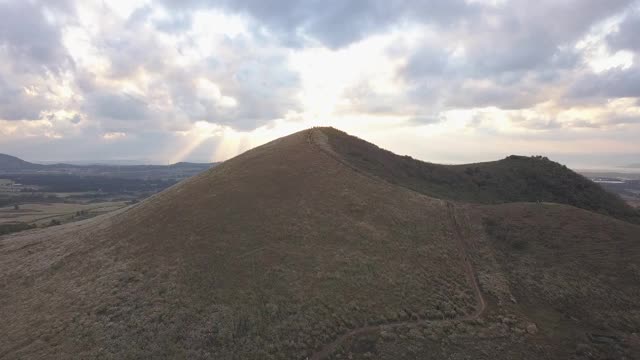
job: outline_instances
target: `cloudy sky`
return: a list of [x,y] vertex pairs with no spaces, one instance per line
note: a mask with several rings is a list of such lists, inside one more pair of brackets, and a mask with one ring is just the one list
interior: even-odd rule
[[288,133],[316,125],[332,125],[399,153],[434,162],[456,163],[495,159],[511,154],[544,154],[574,167],[603,166],[640,162],[640,35],[640,1],[620,0],[420,0],[306,0],[110,0],[0,0],[0,151],[32,160],[75,160],[120,159],[159,162],[224,160],[249,148]]

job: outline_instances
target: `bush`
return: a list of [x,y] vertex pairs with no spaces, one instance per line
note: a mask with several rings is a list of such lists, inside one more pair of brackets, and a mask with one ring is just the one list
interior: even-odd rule
[[14,223],[12,224],[0,224],[0,235],[4,235],[8,234],[22,231],[35,228],[37,226],[25,223]]

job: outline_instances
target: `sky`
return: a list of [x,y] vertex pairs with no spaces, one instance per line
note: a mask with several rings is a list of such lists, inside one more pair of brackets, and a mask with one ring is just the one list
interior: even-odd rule
[[459,163],[492,160],[514,154],[547,156],[573,167],[598,167],[640,162],[640,35],[640,0],[435,0],[431,1],[391,0],[209,0],[0,0],[0,151],[34,161],[128,160],[158,163],[185,161],[221,161],[281,136],[313,126],[333,126],[395,152],[432,162]]

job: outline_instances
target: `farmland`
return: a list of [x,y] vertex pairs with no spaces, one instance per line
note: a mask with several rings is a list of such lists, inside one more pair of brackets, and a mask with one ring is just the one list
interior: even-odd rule
[[12,233],[30,229],[53,226],[89,218],[119,209],[144,199],[175,184],[183,179],[209,168],[212,164],[197,164],[183,163],[166,166],[119,166],[97,165],[82,166],[59,164],[55,165],[42,165],[25,162],[19,159],[3,155],[0,159],[13,159],[10,167],[5,160],[4,167],[0,166],[0,234]]

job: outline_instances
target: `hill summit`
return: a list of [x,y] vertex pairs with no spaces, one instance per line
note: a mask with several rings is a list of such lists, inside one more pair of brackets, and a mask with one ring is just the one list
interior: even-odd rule
[[[550,178],[558,173],[534,170],[558,167],[541,159],[512,159],[463,167],[446,167],[399,157],[332,128],[316,128],[299,132],[248,151],[127,209],[82,222],[0,238],[0,358],[51,358],[352,359],[520,358],[631,357],[638,355],[640,255],[640,226],[595,211],[615,214],[616,207],[585,192],[598,191],[566,172],[561,182]],[[522,162],[534,162],[533,170],[509,170]],[[563,186],[576,194],[562,195]],[[507,188],[509,181],[525,181]],[[525,179],[533,172],[538,180]]]

